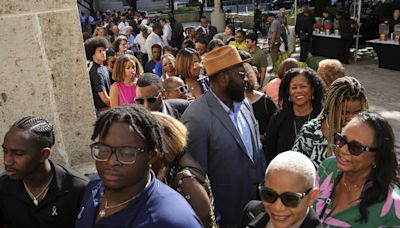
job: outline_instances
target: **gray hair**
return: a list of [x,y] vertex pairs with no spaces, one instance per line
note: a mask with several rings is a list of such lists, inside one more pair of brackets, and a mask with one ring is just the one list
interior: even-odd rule
[[308,187],[315,187],[316,170],[312,162],[308,157],[303,154],[299,152],[293,151],[287,151],[277,155],[270,163],[266,171],[265,176],[267,177],[268,173],[274,170],[282,170],[287,171],[298,174],[304,177],[307,182]]

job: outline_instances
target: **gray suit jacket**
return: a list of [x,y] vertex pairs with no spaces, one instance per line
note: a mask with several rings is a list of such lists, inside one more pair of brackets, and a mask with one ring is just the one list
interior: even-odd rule
[[213,193],[215,198],[216,211],[222,215],[222,222],[225,224],[239,224],[243,208],[251,200],[257,198],[257,186],[262,180],[264,176],[265,166],[265,159],[261,144],[259,140],[258,123],[252,113],[251,105],[247,103],[241,106],[241,111],[250,127],[252,135],[253,149],[253,162],[248,156],[244,144],[239,134],[229,116],[215,97],[211,92],[207,92],[191,104],[184,113],[181,120],[187,127],[189,131],[189,143],[186,151],[192,155],[200,164],[207,173],[210,179]]

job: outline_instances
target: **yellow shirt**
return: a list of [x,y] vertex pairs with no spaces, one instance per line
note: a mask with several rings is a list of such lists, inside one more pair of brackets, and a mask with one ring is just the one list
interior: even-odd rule
[[237,43],[236,39],[235,41],[228,42],[230,43],[228,44],[235,47],[239,50],[249,51],[248,50],[246,44],[246,42],[244,41],[241,43]]

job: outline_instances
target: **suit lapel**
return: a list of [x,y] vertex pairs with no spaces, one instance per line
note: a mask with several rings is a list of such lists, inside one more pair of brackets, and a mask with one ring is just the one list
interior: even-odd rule
[[214,96],[211,92],[209,92],[204,95],[210,107],[210,111],[220,120],[223,125],[230,133],[235,139],[235,141],[239,144],[242,149],[242,150],[246,155],[248,157],[246,150],[246,148],[237,130],[229,116],[221,106]]

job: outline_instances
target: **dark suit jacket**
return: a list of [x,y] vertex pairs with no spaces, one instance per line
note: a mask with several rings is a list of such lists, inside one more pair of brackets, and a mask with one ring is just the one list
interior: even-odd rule
[[[257,215],[258,214],[250,216],[256,216],[248,223],[244,223],[247,225],[243,225],[240,227],[253,228],[265,228],[270,219],[268,214],[264,210]],[[308,213],[304,220],[300,226],[300,228],[322,228],[322,226],[315,212],[312,208],[310,208]],[[249,205],[253,205],[257,203],[261,205],[262,207],[262,201],[251,201],[253,202],[249,202],[249,203],[244,210],[245,214],[249,212],[249,208],[248,207]]]
[[222,215],[222,222],[225,224],[239,224],[243,208],[249,200],[257,199],[257,186],[263,178],[265,169],[265,160],[261,144],[259,138],[258,124],[252,113],[251,105],[247,103],[242,105],[240,110],[248,124],[252,135],[253,149],[253,160],[250,159],[246,151],[245,146],[234,124],[215,96],[209,91],[202,96],[194,101],[187,109],[180,120],[187,126],[189,133],[189,143],[186,151],[192,155],[195,160],[197,160],[209,177],[213,193],[215,199],[216,211]]
[[190,104],[187,100],[183,99],[166,99],[168,100],[163,100],[163,104],[164,103],[166,108],[166,112],[171,116],[179,120],[186,109],[189,105]]
[[209,25],[209,32],[206,37],[203,37],[203,29],[201,27],[197,29],[196,34],[197,34],[196,37],[201,37],[207,40],[207,42],[210,42],[213,38],[218,32],[217,33],[217,28],[215,26]]

